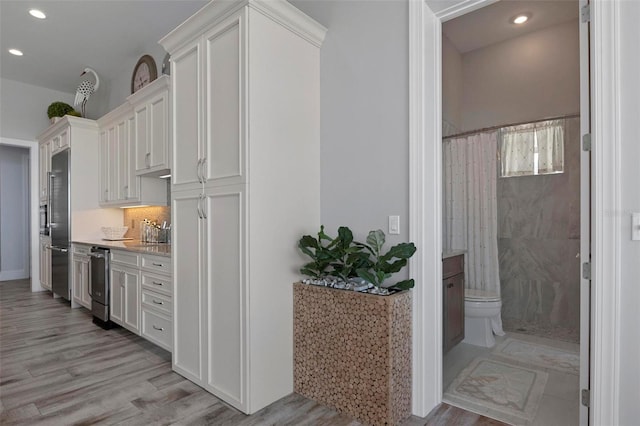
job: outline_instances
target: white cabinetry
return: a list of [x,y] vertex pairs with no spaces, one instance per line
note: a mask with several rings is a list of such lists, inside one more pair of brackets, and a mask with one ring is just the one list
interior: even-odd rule
[[172,351],[172,323],[173,309],[171,281],[171,259],[167,257],[136,253],[111,249],[111,280],[110,313],[112,321],[139,335],[167,350]]
[[47,290],[51,290],[51,252],[49,248],[48,248],[51,242],[50,237],[46,236],[40,236],[39,247],[39,254],[40,264],[39,273],[40,285]]
[[49,187],[49,173],[51,170],[51,140],[45,140],[39,143],[39,198],[42,203],[48,203]]
[[167,173],[170,168],[169,156],[170,152],[169,117],[169,76],[163,75],[152,83],[127,98],[129,103],[133,106],[135,129],[135,173],[139,175],[156,176]]
[[90,248],[89,246],[74,244],[73,246],[72,259],[72,294],[73,302],[86,308],[91,310],[91,297],[89,293],[89,282],[90,278],[89,273],[89,265],[90,259],[88,255]]
[[140,278],[139,270],[113,262],[112,261],[110,271],[110,281],[111,289],[110,298],[111,320],[138,335],[140,334]]
[[142,336],[167,350],[172,351],[173,343],[172,334],[173,300],[171,282],[171,262],[169,258],[149,255],[142,255],[141,275],[142,289],[142,301],[141,305],[142,317],[141,331]]
[[292,392],[292,282],[299,279],[296,270],[302,262],[294,244],[301,235],[316,232],[319,224],[319,49],[326,30],[286,1],[211,2],[160,42],[171,55],[173,156],[172,184],[173,264],[174,287],[173,298],[173,369],[245,413],[254,412]]
[[100,196],[100,205],[107,207],[145,205],[167,205],[167,182],[161,179],[137,176],[135,172],[135,132],[136,128],[133,110],[130,104],[126,103],[115,109],[98,120],[100,128],[100,181],[101,185]]

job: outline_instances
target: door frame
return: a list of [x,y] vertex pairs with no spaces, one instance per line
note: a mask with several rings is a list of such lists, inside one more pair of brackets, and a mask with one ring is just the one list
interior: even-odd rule
[[40,239],[39,216],[39,157],[38,142],[4,137],[0,137],[0,144],[10,146],[25,148],[29,149],[29,180],[28,184],[29,190],[29,205],[28,209],[30,213],[28,221],[30,233],[29,238],[29,247],[31,291],[36,292],[46,290],[40,285],[39,244]]
[[[441,218],[442,197],[441,167],[441,98],[442,76],[441,28],[442,22],[491,4],[496,0],[453,0],[443,9],[443,2],[435,0],[409,0],[409,160],[409,191],[410,195],[409,218],[409,237],[420,249],[420,255],[409,260],[410,272],[418,284],[413,291],[413,414],[424,417],[442,401],[442,325]],[[591,392],[590,424],[618,424],[618,400],[620,340],[617,314],[621,282],[620,259],[621,225],[619,216],[609,212],[619,211],[621,206],[619,157],[621,150],[619,106],[619,1],[591,0],[591,132],[592,136],[591,175],[591,350],[590,386]]]

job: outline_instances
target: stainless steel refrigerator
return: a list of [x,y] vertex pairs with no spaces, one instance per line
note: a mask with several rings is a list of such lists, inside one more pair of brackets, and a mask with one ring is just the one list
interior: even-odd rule
[[66,150],[52,156],[51,165],[51,171],[49,177],[49,201],[51,248],[51,275],[53,292],[67,300],[71,300],[70,291],[70,272],[69,268],[70,258],[70,201],[69,197],[70,175],[70,150]]

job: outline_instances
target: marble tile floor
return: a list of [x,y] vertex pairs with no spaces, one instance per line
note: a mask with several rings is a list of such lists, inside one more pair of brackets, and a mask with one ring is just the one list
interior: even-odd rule
[[[536,416],[530,426],[558,426],[577,425],[579,421],[579,376],[560,372],[550,369],[544,369],[548,374],[548,378]],[[494,349],[508,337],[565,350],[578,351],[580,347],[575,343],[553,340],[541,337],[509,332],[504,337],[496,336],[496,345],[492,348],[487,348],[461,343],[450,350],[443,358],[443,390],[447,389],[462,370],[470,364],[474,358],[488,358]],[[540,367],[531,366],[531,368],[540,369]]]
[[[82,308],[72,310],[62,299],[53,299],[50,292],[31,293],[29,280],[0,282],[0,425],[202,425],[303,425],[360,426],[358,421],[296,394],[287,396],[251,416],[246,416],[172,371],[169,353],[121,328],[105,331],[95,326],[88,311]],[[479,426],[504,425],[498,421],[442,403],[425,418],[411,417],[402,426],[442,425]]]

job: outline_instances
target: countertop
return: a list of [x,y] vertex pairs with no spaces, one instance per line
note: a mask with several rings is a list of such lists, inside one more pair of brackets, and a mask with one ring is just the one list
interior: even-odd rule
[[171,244],[161,243],[145,243],[138,240],[115,241],[99,240],[78,240],[71,243],[111,248],[145,254],[149,254],[167,257],[171,257]]
[[456,250],[452,250],[448,252],[442,254],[442,259],[445,259],[460,255],[462,255],[466,253],[466,250],[462,249],[458,249]]

